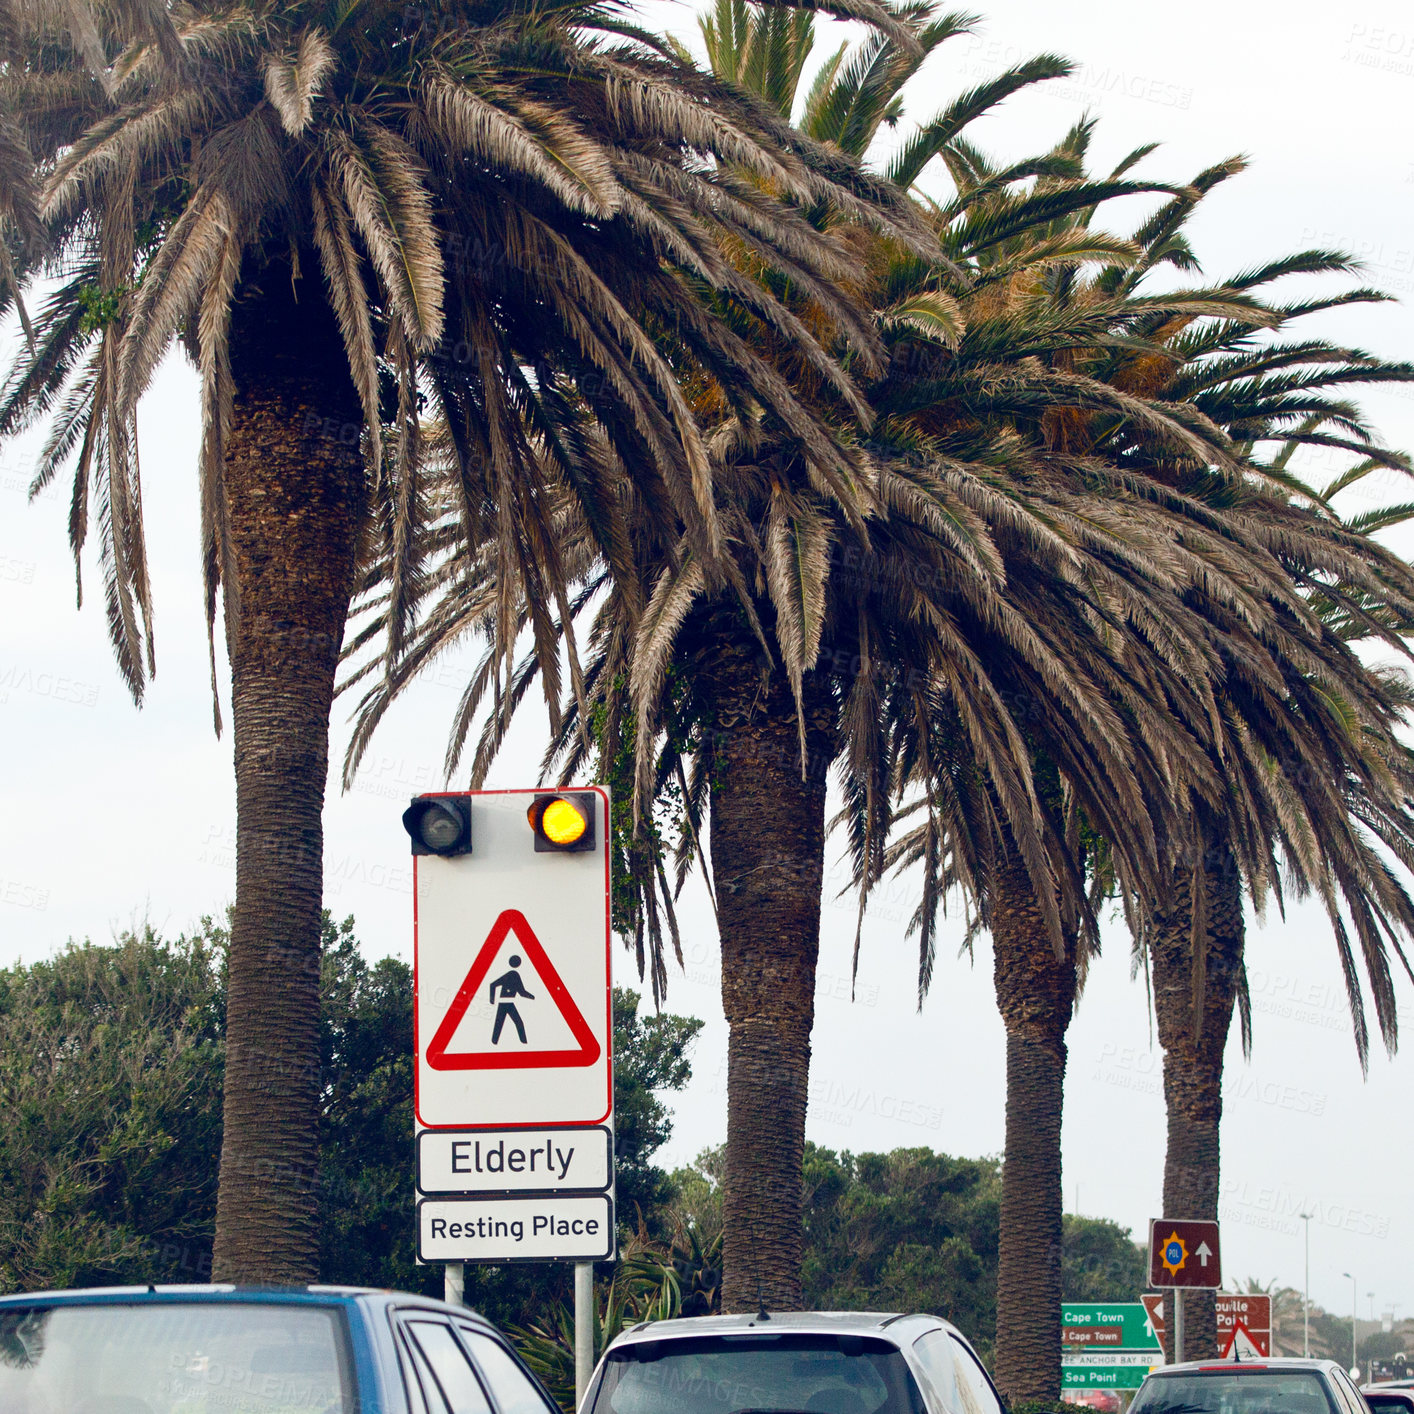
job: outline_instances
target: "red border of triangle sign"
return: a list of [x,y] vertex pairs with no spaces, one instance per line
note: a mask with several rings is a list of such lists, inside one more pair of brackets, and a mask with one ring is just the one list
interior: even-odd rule
[[[437,1070],[500,1070],[593,1065],[600,1057],[600,1045],[522,912],[507,908],[498,917],[426,1050],[427,1065]],[[447,1051],[455,1032],[469,1009],[506,937],[514,933],[579,1045],[570,1049],[492,1053]]]

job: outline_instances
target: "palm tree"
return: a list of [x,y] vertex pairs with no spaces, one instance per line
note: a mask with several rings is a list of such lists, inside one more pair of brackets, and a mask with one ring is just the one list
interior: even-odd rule
[[[5,0],[0,16],[1,313],[23,298],[27,338],[0,393],[0,436],[47,424],[35,489],[75,463],[70,536],[77,561],[96,512],[110,638],[135,700],[155,665],[134,410],[169,345],[178,341],[202,372],[201,539],[215,692],[215,602],[221,593],[232,686],[238,821],[224,1134],[214,1270],[219,1279],[304,1281],[314,1276],[321,822],[333,680],[360,555],[378,550],[392,568],[389,652],[396,655],[422,577],[423,402],[442,419],[460,534],[494,540],[503,602],[523,602],[543,643],[566,585],[547,511],[547,475],[568,488],[605,563],[625,572],[625,497],[682,525],[697,556],[721,544],[708,450],[682,382],[726,410],[771,418],[807,446],[824,475],[855,476],[855,457],[756,349],[761,326],[847,407],[863,407],[835,352],[847,348],[862,374],[878,364],[879,340],[848,298],[846,254],[799,213],[826,200],[927,254],[915,220],[889,189],[682,61],[613,8],[579,0],[511,0],[416,9],[382,0],[173,5]],[[769,291],[769,278],[811,291],[809,326]],[[848,0],[839,8],[900,27],[870,0]],[[745,281],[723,251],[745,254],[767,278]],[[547,699],[558,707],[558,673],[548,672]]]
[[[1201,837],[1206,847],[1200,863],[1176,871],[1172,895],[1155,909],[1146,938],[1159,1037],[1164,1050],[1164,1078],[1168,1131],[1164,1177],[1164,1212],[1217,1217],[1224,1055],[1235,1008],[1240,1014],[1243,1049],[1250,1054],[1252,1033],[1244,964],[1245,932],[1241,870],[1226,820],[1205,817]],[[1411,867],[1407,811],[1414,797],[1411,757],[1387,735],[1360,734],[1327,762],[1320,786],[1338,798],[1326,807],[1345,810],[1386,844],[1396,860]],[[1369,441],[1369,431],[1353,407],[1329,405],[1312,415],[1310,389],[1292,396],[1289,385],[1260,373],[1248,379],[1251,360],[1243,357],[1222,385],[1244,377],[1246,408],[1238,416],[1249,437],[1265,418],[1270,435],[1307,412],[1296,434],[1281,445],[1266,469],[1280,474],[1307,438]],[[1344,644],[1407,636],[1412,628],[1402,575],[1394,577],[1390,596],[1367,583],[1305,581],[1306,596],[1326,627]],[[1362,917],[1362,894],[1343,879],[1340,886],[1353,912],[1383,1036],[1392,1050],[1396,1037],[1392,987],[1382,948],[1368,946],[1373,926],[1394,919],[1389,945],[1408,970],[1397,927],[1407,929],[1409,917],[1391,888],[1388,906],[1374,888],[1375,909]],[[1301,499],[1354,535],[1367,535],[1408,518],[1409,505],[1397,505],[1342,519],[1333,513],[1331,497],[1377,470],[1399,465],[1403,457],[1366,457],[1324,489]],[[1325,895],[1350,1000],[1352,1025],[1362,1070],[1367,1064],[1369,1040],[1357,965],[1330,886]],[[1192,1302],[1195,1357],[1218,1355],[1215,1313],[1206,1292]],[[1414,705],[1414,695],[1402,673],[1374,670],[1389,717],[1397,723]],[[1359,358],[1336,362],[1345,351],[1307,345],[1307,353],[1334,363],[1335,373],[1359,371]],[[1363,776],[1372,770],[1394,794],[1371,792]],[[1377,573],[1389,560],[1374,552],[1369,557]],[[1276,759],[1282,759],[1279,743],[1267,738]],[[1326,377],[1302,380],[1323,389]],[[1316,793],[1297,787],[1308,801]]]
[[[1243,874],[1257,895],[1280,880],[1272,842],[1283,841],[1289,887],[1317,890],[1331,908],[1353,997],[1360,989],[1334,899],[1341,892],[1355,919],[1382,1019],[1391,1016],[1387,967],[1376,924],[1408,928],[1408,900],[1361,833],[1361,823],[1407,860],[1408,773],[1392,733],[1399,699],[1386,679],[1368,675],[1335,634],[1292,635],[1292,600],[1302,587],[1353,574],[1344,592],[1386,616],[1404,614],[1411,584],[1405,567],[1286,502],[1280,465],[1262,465],[1253,450],[1320,406],[1334,426],[1302,428],[1301,439],[1373,450],[1373,440],[1355,411],[1319,391],[1351,382],[1410,378],[1411,369],[1314,341],[1278,342],[1273,335],[1292,319],[1326,305],[1373,297],[1359,289],[1315,304],[1242,308],[1251,292],[1283,274],[1348,269],[1339,257],[1310,251],[1228,282],[1206,309],[1152,309],[1106,349],[1063,360],[1060,372],[1110,382],[1118,391],[1190,408],[1230,434],[1238,478],[1147,443],[1142,424],[1079,410],[1038,420],[1049,445],[1068,456],[1107,461],[1150,498],[1186,499],[1199,519],[1190,536],[1220,531],[1203,553],[1242,551],[1270,604],[1258,629],[1252,609],[1199,574],[1166,612],[1165,636],[1202,648],[1214,695],[1203,711],[1219,729],[1206,748],[1223,791],[1191,802],[1187,830],[1164,841],[1173,862],[1156,893],[1126,888],[1125,899],[1149,944],[1169,1106],[1165,1212],[1216,1218],[1221,1057],[1240,984]],[[955,830],[952,847],[969,855],[984,876],[975,896],[997,951],[998,994],[1027,1099],[1008,1091],[1008,1168],[1014,1127],[1025,1145],[1019,1200],[1030,1218],[1049,1192],[1052,1222],[1059,1214],[1058,1116],[1064,1033],[1084,957],[1058,950],[1026,912],[1026,891]],[[1036,1222],[1009,1222],[1004,1196],[997,1371],[1008,1390],[1030,1370],[1033,1395],[1055,1396],[1054,1332],[1040,1328],[1030,1268],[1045,1247]],[[1062,308],[1096,311],[1132,302],[1144,276],[1163,263],[1195,269],[1180,227],[1202,194],[1241,165],[1228,162],[1202,175],[1135,233],[1140,259],[1106,269],[1092,282],[1065,276],[1036,296]],[[948,858],[917,830],[896,848],[899,862]],[[1105,825],[1086,805],[1075,819],[1101,846],[1091,860],[1105,874]],[[1199,1355],[1215,1338],[1210,1301],[1195,1322]],[[1066,144],[1082,158],[1089,127],[1081,125]],[[1351,801],[1332,799],[1332,784],[1354,781]],[[1402,457],[1374,449],[1377,465],[1403,466]],[[1065,792],[1074,795],[1086,783],[1062,769]],[[1321,692],[1342,694],[1339,713]],[[1084,213],[1056,230],[1089,223]]]
[[[1084,779],[1128,866],[1151,884],[1156,876],[1148,818],[1186,746],[1162,717],[1144,713],[1144,681],[1096,628],[1104,606],[1042,594],[1057,577],[1073,585],[1092,522],[1105,519],[1110,490],[1061,484],[1015,435],[960,412],[980,399],[1021,401],[1030,410],[1077,403],[1140,419],[1181,446],[1210,445],[1200,419],[1173,420],[1108,386],[1033,369],[1037,350],[1079,348],[1114,329],[1115,312],[1024,324],[996,302],[1000,273],[1040,282],[1058,263],[1120,258],[1132,248],[1105,236],[1051,237],[1022,254],[1027,229],[1141,188],[1123,180],[1020,188],[1032,176],[1072,172],[1074,161],[1058,155],[972,180],[976,158],[959,134],[969,116],[1060,63],[1044,59],[957,100],[894,159],[893,174],[910,182],[930,157],[941,154],[960,178],[958,195],[928,217],[951,259],[928,263],[897,247],[871,250],[863,264],[890,354],[889,373],[870,390],[881,420],[865,448],[872,463],[866,497],[819,475],[805,456],[753,420],[716,418],[714,478],[730,557],[717,565],[696,557],[682,527],[640,516],[633,534],[649,607],[640,622],[621,590],[609,585],[568,503],[558,536],[585,573],[575,604],[593,612],[583,683],[600,756],[640,804],[623,860],[636,892],[619,911],[660,986],[672,891],[656,850],[650,807],[669,789],[681,799],[679,881],[707,833],[715,907],[723,941],[723,997],[731,1029],[724,1302],[730,1310],[799,1303],[800,1175],[829,770],[842,762],[855,851],[876,871],[887,834],[896,745],[945,698],[951,721],[916,747],[946,793],[952,741],[964,776],[979,781],[977,814],[1021,861],[1016,886],[1051,939],[1085,921],[1084,876],[1032,764],[1027,737],[1056,723],[1051,749]],[[913,55],[879,37],[842,57],[805,102],[809,133],[861,151],[897,112],[896,89],[912,71]],[[494,564],[451,552],[428,582],[431,605],[404,660],[365,700],[349,770],[394,694],[449,643],[482,627],[499,593]],[[788,112],[800,70],[801,31],[762,13],[724,4],[707,30],[710,50]],[[589,753],[578,701],[567,709],[549,757],[569,779]],[[473,676],[457,715],[447,769],[456,770],[470,724],[492,681],[490,657]],[[1127,690],[1146,731],[1131,733],[1089,704]],[[487,722],[470,770],[479,782],[505,732],[504,712]],[[1117,545],[1112,557],[1137,583],[1154,548],[1136,528],[1134,554]],[[914,16],[924,52],[959,27],[920,8]],[[537,645],[513,677],[509,701],[519,702],[547,659]],[[374,597],[367,642],[382,635],[389,600]],[[1126,317],[1137,322],[1160,306],[1137,300]],[[1145,658],[1146,673],[1176,676],[1172,666]],[[849,235],[852,228],[828,210],[818,218]],[[1213,306],[1203,294],[1169,312]],[[1139,763],[1148,742],[1168,759]],[[1124,595],[1116,570],[1105,592]]]

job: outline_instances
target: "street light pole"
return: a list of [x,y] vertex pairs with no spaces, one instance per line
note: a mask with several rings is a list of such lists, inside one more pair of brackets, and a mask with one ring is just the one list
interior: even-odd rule
[[1303,1355],[1308,1359],[1310,1354],[1309,1331],[1310,1300],[1309,1293],[1309,1229],[1310,1213],[1300,1213],[1300,1217],[1305,1225],[1305,1279],[1303,1303]]
[[1358,1283],[1352,1274],[1345,1272],[1343,1276],[1352,1281],[1352,1347],[1351,1374],[1354,1378],[1358,1369],[1358,1333],[1357,1329],[1358,1315]]

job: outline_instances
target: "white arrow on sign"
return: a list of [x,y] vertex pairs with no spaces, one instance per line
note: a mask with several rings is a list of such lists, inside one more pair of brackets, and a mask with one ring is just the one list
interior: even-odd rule
[[1198,1247],[1195,1254],[1199,1257],[1201,1265],[1206,1268],[1209,1257],[1212,1256],[1211,1250],[1205,1242]]

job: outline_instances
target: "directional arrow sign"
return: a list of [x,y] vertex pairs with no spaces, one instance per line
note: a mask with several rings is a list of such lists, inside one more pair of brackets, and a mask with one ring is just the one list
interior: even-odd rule
[[1162,1288],[1218,1288],[1221,1284],[1219,1224],[1215,1221],[1161,1218],[1150,1221],[1150,1284]]

